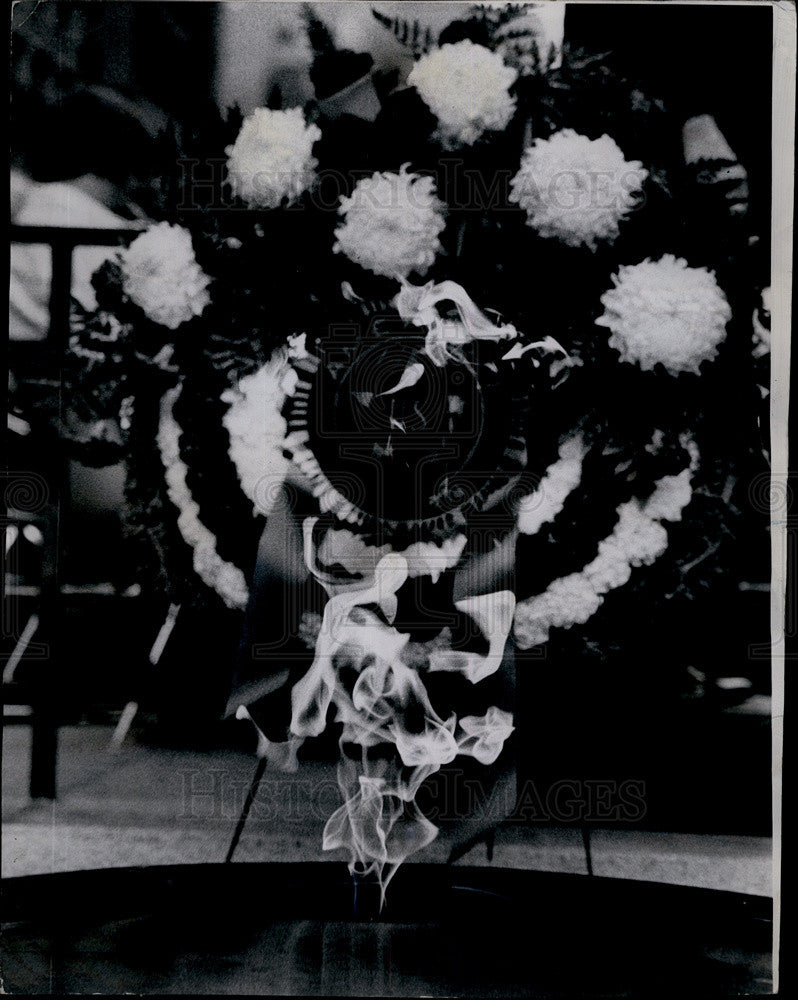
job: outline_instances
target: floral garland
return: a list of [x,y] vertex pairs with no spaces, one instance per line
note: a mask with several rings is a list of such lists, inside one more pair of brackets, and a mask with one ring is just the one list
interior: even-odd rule
[[256,514],[268,514],[273,507],[277,493],[284,482],[289,464],[283,453],[286,424],[281,412],[285,397],[284,381],[288,368],[284,352],[278,351],[269,362],[253,374],[243,377],[235,387],[224,391],[220,398],[231,405],[221,420],[229,434],[229,455],[236,469],[243,492],[252,503]]
[[553,521],[561,510],[567,498],[578,485],[581,479],[583,460],[588,451],[582,434],[578,432],[567,437],[560,446],[558,459],[547,469],[536,490],[523,498],[518,505],[517,524],[521,534],[532,535],[536,534],[544,524]]
[[216,538],[199,520],[199,506],[192,497],[187,485],[187,468],[180,455],[179,443],[181,431],[173,415],[173,409],[181,390],[179,385],[164,394],[161,403],[160,418],[156,441],[163,465],[168,496],[179,512],[177,525],[183,538],[192,549],[194,570],[203,582],[217,592],[228,608],[245,609],[249,596],[249,589],[243,573],[239,568],[221,558],[216,549]]
[[606,593],[628,583],[633,568],[651,564],[666,551],[669,537],[661,521],[678,522],[692,497],[691,479],[698,463],[698,449],[694,442],[687,440],[682,443],[691,456],[690,466],[679,474],[662,477],[657,483],[651,496],[644,502],[634,499],[622,504],[617,511],[618,519],[612,533],[600,543],[598,556],[581,571],[555,580],[544,592],[519,603],[516,608],[515,635],[519,648],[526,649],[547,642],[551,628],[569,628],[576,624],[584,624],[600,608]]
[[[229,436],[228,454],[234,465],[243,492],[253,505],[253,516],[270,514],[288,469],[288,462],[282,451],[286,425],[281,410],[285,397],[286,374],[290,372],[284,351],[280,351],[265,365],[222,393],[221,400],[230,405],[221,420]],[[188,469],[180,454],[180,437],[182,432],[173,411],[182,389],[178,386],[163,395],[156,441],[163,463],[168,496],[179,512],[178,527],[181,535],[192,551],[194,570],[203,582],[218,594],[228,607],[241,610],[247,606],[249,590],[244,571],[218,554],[216,536],[200,519],[200,509],[188,485]]]

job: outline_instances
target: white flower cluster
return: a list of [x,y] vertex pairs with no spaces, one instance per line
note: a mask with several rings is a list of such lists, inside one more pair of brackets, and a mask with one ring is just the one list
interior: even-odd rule
[[600,543],[597,557],[583,571],[583,575],[597,593],[602,595],[627,583],[631,575],[632,568],[651,564],[667,549],[668,539],[666,529],[656,520],[636,501],[631,501],[618,508],[618,521],[611,535]]
[[515,98],[508,92],[518,75],[516,70],[506,65],[498,54],[469,40],[463,40],[457,43],[443,45],[420,58],[409,75],[408,84],[413,87],[438,120],[438,130],[441,138],[448,146],[471,145],[487,130],[504,130],[515,112]]
[[321,138],[321,130],[315,125],[307,124],[301,109],[277,110],[258,108],[246,118],[234,143],[226,149],[228,178],[232,191],[252,208],[267,209],[277,208],[284,203],[291,204],[313,185],[318,162],[312,155],[313,144]]
[[690,481],[697,459],[697,449],[690,441],[691,466],[678,474],[662,477],[646,502],[633,500],[619,506],[617,523],[612,533],[600,542],[596,558],[581,571],[556,580],[542,593],[519,603],[516,608],[515,633],[518,646],[524,649],[547,642],[551,628],[569,628],[576,624],[584,624],[600,607],[607,592],[625,585],[629,581],[633,568],[651,564],[667,550],[668,534],[661,521],[678,521],[692,496]]
[[172,330],[202,313],[211,299],[207,290],[210,279],[200,268],[195,258],[190,233],[181,227],[162,222],[151,226],[120,253],[124,290],[132,302],[141,308],[149,319]]
[[253,504],[256,513],[267,514],[271,511],[277,494],[284,481],[288,465],[282,447],[286,431],[286,423],[281,411],[285,397],[282,382],[287,367],[284,355],[279,351],[256,372],[241,379],[235,388],[225,390],[221,398],[230,405],[222,419],[229,436],[229,455],[235,466],[243,492]]
[[726,325],[731,317],[731,309],[713,274],[706,269],[689,267],[685,260],[667,254],[658,261],[647,260],[634,266],[623,266],[613,278],[614,286],[600,298],[606,312],[595,322],[611,331],[609,345],[619,352],[622,361],[637,364],[644,370],[651,370],[660,363],[674,377],[684,372],[699,374],[701,363],[713,359],[726,335]]
[[524,209],[527,215],[527,224],[545,238],[555,238],[572,247],[584,246],[595,250],[599,242],[612,243],[619,235],[619,224],[638,203],[642,187],[648,175],[640,161],[626,161],[620,148],[608,134],[593,141],[569,128],[555,133],[548,139],[537,139],[525,150],[520,169],[512,181],[510,199]]
[[164,468],[168,495],[178,512],[177,526],[184,540],[192,549],[194,570],[207,586],[216,591],[228,607],[241,610],[247,606],[249,591],[243,572],[237,567],[221,558],[216,549],[216,539],[212,532],[200,521],[198,505],[192,496],[187,484],[187,468],[180,455],[179,443],[181,430],[173,415],[173,409],[180,392],[179,386],[165,394],[162,400],[159,426],[156,441]]
[[516,605],[514,628],[518,648],[527,649],[547,641],[550,629],[556,627],[567,628],[577,624],[584,624],[598,609],[603,601],[583,574],[574,573],[554,581],[542,594]]
[[339,211],[345,220],[336,230],[335,252],[345,254],[349,259],[375,274],[391,278],[405,278],[413,271],[423,276],[432,264],[440,247],[439,236],[444,227],[443,203],[436,197],[434,179],[408,172],[404,165],[399,173],[379,172],[357,182],[350,197],[342,196]]
[[586,448],[582,435],[578,433],[565,439],[560,446],[558,460],[547,469],[536,490],[522,499],[518,507],[517,522],[520,533],[534,535],[539,531],[543,524],[551,522],[561,510],[568,496],[578,485],[581,479],[583,459],[586,453]]

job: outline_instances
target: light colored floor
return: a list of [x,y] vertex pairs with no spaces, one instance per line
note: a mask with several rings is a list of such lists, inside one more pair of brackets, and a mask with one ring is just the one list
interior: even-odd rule
[[[66,727],[60,731],[59,796],[55,802],[29,800],[27,793],[30,729],[24,725],[4,727],[2,877],[101,867],[223,861],[253,770],[253,758],[234,751],[195,752],[153,748],[128,740],[120,749],[109,750],[112,730],[102,726]],[[704,886],[771,896],[771,841],[764,838],[651,832],[632,830],[593,830],[591,840],[594,875]],[[321,852],[321,834],[326,818],[338,803],[334,767],[321,763],[307,763],[296,776],[267,772],[234,860],[239,861],[332,860],[337,855]],[[497,832],[493,865],[586,875],[585,855],[580,831],[569,828],[536,828],[508,825]],[[413,857],[415,861],[445,861],[453,843],[444,833],[426,849]],[[484,845],[478,845],[460,860],[465,864],[488,864]]]

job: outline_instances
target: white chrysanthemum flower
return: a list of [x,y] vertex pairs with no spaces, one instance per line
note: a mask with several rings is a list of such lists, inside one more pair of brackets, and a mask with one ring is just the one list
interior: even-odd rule
[[520,169],[512,181],[510,199],[524,209],[527,215],[527,224],[545,238],[555,238],[572,247],[586,246],[592,250],[601,242],[613,242],[619,234],[619,224],[636,205],[648,174],[640,161],[626,161],[620,148],[608,134],[594,141],[566,128],[547,139],[537,139],[525,150]]
[[391,278],[405,278],[413,271],[423,276],[432,264],[440,247],[439,236],[444,227],[443,203],[436,197],[434,179],[408,172],[404,165],[399,173],[379,172],[357,182],[351,197],[342,197],[339,211],[345,220],[336,230],[335,252],[344,253],[349,259],[375,274]]
[[506,65],[498,54],[467,39],[453,44],[447,44],[421,57],[409,74],[408,84],[416,89],[420,97],[438,119],[440,136],[449,145],[464,144],[471,145],[487,130],[499,131],[505,129],[515,112],[516,100],[509,92],[518,75],[516,70]]
[[609,345],[619,352],[622,361],[637,364],[644,370],[650,370],[660,363],[674,376],[686,371],[698,374],[702,362],[714,359],[718,346],[726,337],[726,325],[731,317],[731,309],[713,274],[706,269],[689,267],[685,260],[666,255],[657,262],[647,260],[635,266],[623,266],[613,280],[615,286],[600,297],[606,311],[595,322],[610,329]]
[[226,148],[228,178],[232,191],[252,208],[269,209],[278,207],[284,202],[291,204],[313,185],[318,162],[312,155],[313,144],[321,138],[321,130],[315,125],[307,124],[301,109],[277,110],[258,108],[245,119],[234,144]]
[[211,298],[207,290],[210,279],[200,268],[195,258],[190,233],[181,227],[162,222],[149,228],[120,253],[124,292],[154,322],[173,330],[194,317],[201,315]]

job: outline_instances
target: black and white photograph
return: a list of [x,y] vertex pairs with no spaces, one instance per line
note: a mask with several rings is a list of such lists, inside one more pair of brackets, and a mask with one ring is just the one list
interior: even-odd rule
[[786,989],[781,908],[784,681],[798,624],[786,592],[796,550],[788,456],[796,14],[794,2],[319,0],[15,0],[10,10],[10,263],[3,588],[2,993],[40,994],[599,998],[772,996]]

